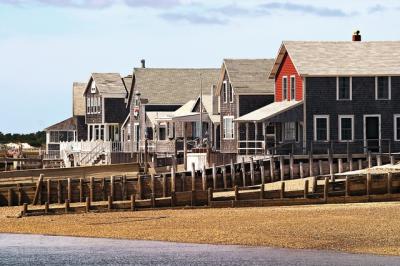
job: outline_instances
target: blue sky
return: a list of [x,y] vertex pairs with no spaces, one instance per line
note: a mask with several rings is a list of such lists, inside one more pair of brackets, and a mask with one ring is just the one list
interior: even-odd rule
[[122,75],[131,74],[132,68],[140,65],[140,59],[145,58],[148,67],[220,67],[223,58],[274,58],[282,40],[350,40],[352,31],[360,29],[364,40],[398,40],[400,24],[400,1],[340,0],[333,1],[305,0],[296,1],[252,0],[243,1],[213,0],[119,0],[0,0],[0,99],[3,112],[0,119],[0,132],[22,133],[37,131],[71,116],[72,112],[72,81],[87,81],[91,72],[118,72]]

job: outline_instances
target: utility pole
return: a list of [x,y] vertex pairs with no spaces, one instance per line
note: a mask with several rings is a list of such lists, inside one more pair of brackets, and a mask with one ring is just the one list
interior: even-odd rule
[[202,99],[202,73],[200,73],[200,102],[199,106],[200,110],[200,147],[204,146],[203,145],[203,126],[202,122],[203,120],[203,116]]

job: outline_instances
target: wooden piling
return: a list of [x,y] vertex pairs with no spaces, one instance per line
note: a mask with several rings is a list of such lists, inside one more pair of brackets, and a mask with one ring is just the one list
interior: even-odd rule
[[330,177],[332,182],[334,182],[335,178],[334,174],[333,159],[332,153],[330,149],[328,149],[328,157],[329,167],[329,171]]
[[57,180],[57,200],[58,204],[61,204],[62,202],[62,185],[61,180]]
[[236,184],[236,177],[235,168],[232,158],[230,162],[230,166],[231,182],[231,187],[234,187]]
[[358,169],[361,170],[363,169],[363,164],[362,159],[358,159]]
[[130,208],[131,206],[131,211],[135,211],[136,207],[135,208],[136,196],[133,194],[131,194],[131,204]]
[[[123,200],[127,200],[128,195],[127,194],[127,184],[126,186],[127,179],[126,175],[124,175],[122,176],[121,185],[121,199]],[[165,188],[163,185],[163,189]]]
[[275,172],[274,174],[275,168],[274,158],[275,157],[271,156],[270,161],[270,174],[271,182],[274,182],[275,178],[275,176],[274,178]]
[[171,194],[171,207],[174,207],[176,204],[176,196],[175,191],[172,191]]
[[392,192],[392,173],[389,172],[387,175],[387,194],[391,194]]
[[303,162],[299,162],[299,172],[300,178],[304,179],[303,178],[305,177],[304,172],[304,167]]
[[152,208],[156,208],[156,198],[155,193],[151,193],[151,206]]
[[109,195],[108,198],[108,210],[112,210],[113,208],[113,200],[112,196]]
[[211,203],[213,199],[213,188],[208,188],[208,206],[211,206]]
[[23,208],[22,215],[25,216],[27,215],[28,211],[28,204],[27,203],[23,203]]
[[227,178],[226,167],[224,166],[223,165],[222,169],[223,183],[224,189],[227,189]]
[[167,179],[166,174],[163,174],[162,177],[162,197],[164,197],[164,199],[167,195]]
[[284,181],[284,157],[282,156],[279,157],[280,167],[280,177],[281,181]]
[[171,178],[170,182],[171,186],[171,192],[175,192],[176,190],[176,171],[174,167],[172,167],[171,170]]
[[323,175],[324,174],[322,160],[318,160],[319,171],[319,175]]
[[294,159],[293,154],[290,154],[289,160],[290,174],[290,179],[294,179]]
[[91,204],[90,197],[86,197],[86,201],[85,210],[87,212],[89,212],[91,208]]
[[309,179],[305,180],[304,185],[304,197],[305,199],[308,198],[309,188],[309,180],[307,180]]
[[70,202],[67,198],[65,201],[65,213],[68,213],[70,209]]
[[18,200],[18,206],[21,206],[23,204],[22,191],[21,185],[19,183],[17,184]]
[[264,165],[261,164],[260,167],[260,174],[261,184],[265,184],[265,170]]
[[239,199],[239,189],[237,185],[234,187],[234,197],[235,201],[238,201]]
[[191,178],[192,178],[191,182],[192,180],[192,185],[191,190],[195,190],[196,188],[195,180],[196,174],[195,165],[196,164],[192,163]]
[[381,155],[377,154],[376,156],[377,166],[381,166],[382,164],[382,160]]
[[346,176],[345,183],[345,197],[349,197],[350,195],[350,181],[349,176]]
[[242,181],[242,186],[245,187],[246,187],[246,173],[245,168],[244,157],[242,157],[241,165]]
[[317,179],[314,175],[313,177],[313,181],[312,192],[315,193],[317,192],[317,188],[318,182],[317,184]]
[[103,176],[102,181],[101,190],[102,188],[103,201],[106,201],[107,199],[107,195],[108,197],[107,193],[106,184],[106,178],[104,177]]
[[151,178],[150,182],[151,180],[151,185],[150,190],[151,188],[151,193],[154,194],[156,193],[155,184],[155,175],[153,174],[151,174]]
[[89,190],[90,202],[93,202],[94,200],[94,178],[92,175],[89,180]]
[[390,164],[393,165],[395,164],[395,159],[394,155],[391,155],[390,158]]
[[110,195],[113,200],[115,197],[115,185],[114,180],[115,182],[114,176],[111,176],[110,179]]
[[49,204],[46,200],[45,205],[44,211],[46,215],[47,214],[49,213]]
[[140,174],[138,177],[137,187],[136,192],[137,190],[137,198],[138,200],[142,200],[143,195],[142,186],[142,178],[143,178]]
[[252,156],[250,159],[250,173],[251,185],[254,186],[255,182],[254,164],[254,160]]
[[260,187],[260,199],[264,199],[265,189],[265,185],[263,182]]
[[371,180],[372,182],[371,174],[369,173],[367,173],[366,184],[366,192],[367,196],[371,196],[370,195],[372,191],[371,190]]
[[46,199],[49,204],[51,204],[51,180],[49,179],[46,180],[46,185],[47,199]]
[[84,199],[84,195],[83,184],[83,178],[80,178],[79,181],[79,202],[81,202],[82,203]]
[[285,195],[285,182],[283,181],[281,182],[280,197],[282,199],[284,199]]
[[338,160],[338,172],[341,173],[343,172],[343,160],[344,159],[340,158]]
[[[205,191],[207,190],[207,180],[206,169],[204,165],[203,164],[202,171],[202,190]],[[195,190],[194,188],[193,190]]]
[[309,175],[310,177],[314,176],[313,165],[313,156],[312,152],[309,152]]
[[353,171],[353,162],[352,155],[350,152],[348,155],[347,161],[349,165],[349,171]]
[[39,178],[36,184],[36,188],[32,204],[35,205],[38,203],[40,195],[41,195],[42,187],[44,176],[43,174],[40,174]]
[[12,189],[8,189],[8,205],[9,207],[13,206],[13,191]]
[[325,177],[324,192],[324,201],[326,204],[328,200],[329,184],[329,178],[327,177]]
[[367,158],[368,164],[368,168],[371,168],[372,166],[372,156],[370,151],[368,151]]
[[217,171],[215,163],[213,163],[212,166],[212,172],[213,184],[213,188],[216,189],[217,187]]
[[191,192],[191,206],[196,206],[196,200],[195,193],[196,193],[193,189]]
[[71,201],[72,203],[72,195],[71,182],[71,178],[67,178],[67,197],[70,203]]

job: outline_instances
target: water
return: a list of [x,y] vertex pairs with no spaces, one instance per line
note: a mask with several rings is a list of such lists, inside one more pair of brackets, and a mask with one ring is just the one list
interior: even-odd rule
[[128,264],[133,265],[264,265],[367,265],[400,265],[400,257],[379,256],[351,254],[326,251],[298,250],[256,247],[213,245],[190,244],[149,241],[141,241],[83,238],[33,235],[0,234],[0,265],[91,265],[97,265],[101,264],[114,265]]

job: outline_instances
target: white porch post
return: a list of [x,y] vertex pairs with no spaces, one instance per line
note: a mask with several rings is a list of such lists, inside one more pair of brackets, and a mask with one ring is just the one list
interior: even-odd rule
[[258,129],[258,126],[256,121],[254,122],[255,128],[255,137],[254,148],[255,148],[254,152],[255,150],[254,154],[256,154],[258,150],[257,149],[257,145],[258,141],[257,143],[258,131],[257,133]]
[[246,150],[246,156],[248,153],[248,146],[249,132],[249,124],[250,123],[246,122],[246,138],[245,136],[246,140],[245,144]]
[[262,126],[263,142],[263,146],[264,154],[266,154],[266,123],[264,122],[262,122]]

